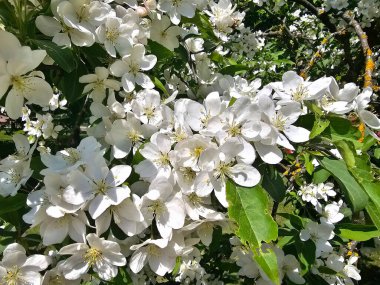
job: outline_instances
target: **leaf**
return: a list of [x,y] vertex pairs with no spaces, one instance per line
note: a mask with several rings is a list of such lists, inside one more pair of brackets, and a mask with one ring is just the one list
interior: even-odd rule
[[324,133],[325,134],[329,135],[334,142],[338,141],[343,139],[351,141],[355,146],[355,148],[359,149],[363,146],[362,145],[358,140],[361,136],[361,134],[359,130],[355,127],[354,127],[350,121],[344,118],[332,116],[327,117],[331,121],[329,126]]
[[310,133],[309,138],[312,139],[319,135],[330,125],[330,121],[325,119],[323,119],[318,116],[316,116],[316,120],[314,122],[313,127]]
[[153,80],[152,80],[156,88],[157,88],[162,91],[165,95],[170,96],[170,95],[163,84],[157,77],[153,77]]
[[348,201],[347,201],[354,213],[355,212],[360,211],[367,205],[368,201],[368,196],[352,175],[350,174],[344,161],[342,160],[335,160],[325,157],[319,160],[322,167],[329,171],[334,177],[337,182],[339,183],[340,187]]
[[366,241],[372,238],[380,236],[380,232],[377,228],[376,226],[372,225],[350,224],[338,224],[335,229],[334,232],[336,232],[340,237],[345,238],[350,240],[361,241]]
[[302,241],[297,236],[296,242],[295,244],[299,259],[301,263],[301,267],[303,268],[303,272],[306,272],[315,263],[316,255],[316,246],[314,242],[312,240]]
[[285,196],[287,188],[285,185],[282,177],[275,167],[271,165],[264,164],[259,167],[260,174],[261,173],[263,178],[261,184],[262,186],[269,194],[275,201],[280,202],[285,198]]
[[4,197],[0,196],[0,215],[16,211],[22,208],[26,205],[26,195],[21,193],[19,193],[14,196],[12,196]]
[[34,42],[40,49],[44,49],[47,53],[57,64],[59,66],[66,72],[69,73],[73,71],[76,67],[75,55],[74,54],[70,48],[64,47],[59,46],[56,44],[48,40],[33,40],[33,44]]
[[162,45],[154,41],[150,40],[148,40],[148,45],[150,49],[150,53],[156,56],[157,57],[157,61],[158,63],[162,63],[166,61],[171,58],[173,58],[175,54],[171,51]]
[[318,168],[318,169],[314,171],[313,176],[313,183],[315,184],[324,183],[331,175],[331,173],[325,169],[323,168]]
[[258,251],[253,251],[254,253],[254,259],[258,264],[264,272],[274,284],[278,285],[282,284],[281,283],[278,270],[278,264],[277,257],[274,251],[270,248],[266,248],[266,249]]
[[224,75],[229,75],[233,76],[237,73],[240,73],[242,71],[246,71],[250,69],[251,68],[247,66],[242,64],[235,64],[237,65],[233,65],[227,66],[221,69],[220,70],[219,72]]
[[181,17],[181,22],[184,23],[191,23],[196,25],[197,26],[200,33],[200,36],[206,39],[210,40],[214,42],[219,42],[220,40],[215,36],[213,27],[210,22],[208,18],[204,15],[198,12],[197,12],[193,18]]
[[346,164],[348,168],[355,167],[355,160],[356,152],[355,147],[352,142],[345,140],[341,140],[334,142],[335,145],[339,151],[339,152],[346,163]]
[[79,77],[88,73],[86,66],[84,62],[80,61],[76,69],[69,73],[65,73],[61,82],[60,87],[62,92],[64,96],[68,101],[70,103],[72,103],[82,98],[83,97],[82,93],[84,86],[84,84],[79,83]]
[[290,221],[291,226],[298,230],[302,230],[305,227],[302,218],[296,215],[291,214],[287,213],[278,213],[276,214],[287,219]]
[[262,269],[268,276],[272,282],[279,285],[280,283],[277,262],[277,258],[272,249],[264,250],[261,249],[261,245],[262,241],[269,242],[277,239],[278,233],[277,224],[268,213],[268,200],[264,189],[258,185],[254,187],[248,188],[237,186],[229,180],[226,185],[227,198],[228,204],[229,202],[228,213],[230,218],[235,220],[238,226],[236,233],[239,238],[244,242],[247,242],[253,250],[255,257],[254,257]]
[[373,201],[369,201],[369,202],[366,207],[366,211],[370,217],[373,223],[377,228],[379,231],[380,229],[380,208],[375,205]]

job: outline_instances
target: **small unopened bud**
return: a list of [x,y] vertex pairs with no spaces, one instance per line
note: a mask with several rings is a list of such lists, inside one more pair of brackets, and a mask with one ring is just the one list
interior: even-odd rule
[[136,8],[136,12],[139,17],[144,17],[148,15],[148,11],[145,7],[139,6]]
[[157,6],[157,4],[156,0],[145,0],[144,3],[145,7],[150,10],[155,10]]

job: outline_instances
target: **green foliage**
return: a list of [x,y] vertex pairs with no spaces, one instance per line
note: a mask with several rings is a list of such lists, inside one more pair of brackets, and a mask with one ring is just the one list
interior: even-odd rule
[[276,240],[278,235],[277,225],[268,213],[268,199],[264,190],[261,186],[257,186],[249,188],[234,185],[234,182],[228,181],[226,186],[227,198],[229,204],[228,211],[229,216],[237,223],[238,228],[236,231],[237,236],[244,242],[249,244],[254,253],[255,259],[263,270],[275,284],[280,284],[277,266],[277,259],[275,254],[272,249],[261,249],[261,241],[270,242]]

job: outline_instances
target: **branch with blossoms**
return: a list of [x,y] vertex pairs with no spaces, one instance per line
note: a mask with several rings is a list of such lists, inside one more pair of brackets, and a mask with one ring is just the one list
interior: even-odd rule
[[[276,2],[272,10],[270,0],[235,4],[229,0],[192,2],[188,0],[111,1],[89,0],[32,1],[14,0],[0,4],[0,111],[14,123],[0,130],[0,211],[1,241],[0,284],[177,284],[351,284],[365,278],[358,263],[361,242],[373,241],[380,235],[379,160],[379,140],[380,120],[372,110],[374,95],[371,88],[360,88],[356,82],[341,82],[347,70],[342,68],[337,78],[330,75],[324,64],[334,65],[336,58],[328,56],[303,72],[305,76],[298,75],[296,62],[304,62],[316,49],[310,47],[310,40],[326,36],[324,27],[316,24],[319,20],[336,27],[330,12],[321,16],[309,1],[293,1],[307,8],[299,11],[297,5]],[[274,18],[285,26],[290,37],[264,37],[272,31]],[[341,61],[345,59],[340,46],[333,41],[325,49]],[[366,215],[366,221],[358,221],[356,217]],[[367,127],[358,132],[357,123]],[[349,62],[337,62],[339,68]],[[296,39],[295,45],[284,42]]]

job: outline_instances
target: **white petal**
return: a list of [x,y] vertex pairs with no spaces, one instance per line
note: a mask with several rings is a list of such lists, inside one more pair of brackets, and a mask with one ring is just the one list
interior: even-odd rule
[[129,266],[132,271],[132,272],[137,273],[141,271],[141,270],[147,262],[148,253],[144,250],[137,250],[132,256],[129,263]]
[[11,89],[6,98],[5,106],[5,110],[6,110],[8,116],[13,119],[17,119],[21,117],[22,115],[22,108],[24,104],[24,97],[16,92],[14,89]]
[[283,155],[280,149],[276,146],[270,145],[266,145],[259,143],[255,143],[255,147],[260,156],[263,161],[269,164],[276,164],[280,162],[282,160],[283,156]]
[[118,186],[121,184],[129,177],[132,170],[132,168],[128,165],[117,165],[112,168],[106,179],[106,181],[112,181],[112,183],[114,186]]
[[374,130],[380,129],[380,119],[376,117],[376,115],[367,110],[363,110],[359,111],[359,116],[363,122],[371,128],[376,129]]
[[237,164],[230,168],[229,178],[230,177],[231,178],[238,184],[245,187],[252,187],[256,185],[260,182],[261,176],[258,170],[252,166],[251,165],[241,164]]
[[95,219],[101,215],[104,211],[112,205],[111,202],[111,200],[106,196],[99,194],[90,202],[89,208],[89,212],[92,218]]
[[288,125],[284,130],[285,135],[293,142],[299,143],[308,141],[309,139],[310,131],[309,131],[306,129],[301,127],[297,127],[292,125]]

